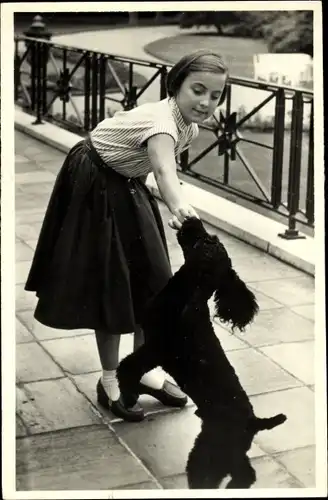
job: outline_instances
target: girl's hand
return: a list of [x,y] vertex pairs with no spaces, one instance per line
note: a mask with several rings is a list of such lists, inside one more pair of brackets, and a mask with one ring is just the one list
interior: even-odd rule
[[173,215],[173,216],[169,221],[169,226],[173,229],[177,230],[180,229],[184,220],[188,218],[193,217],[199,218],[198,214],[197,213],[193,208],[192,206],[188,205],[184,205],[174,210]]

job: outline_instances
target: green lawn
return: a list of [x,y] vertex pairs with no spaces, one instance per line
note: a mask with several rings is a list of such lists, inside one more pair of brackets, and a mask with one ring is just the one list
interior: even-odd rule
[[218,36],[213,34],[199,33],[164,38],[153,42],[145,46],[144,50],[148,53],[170,63],[175,63],[183,56],[196,48],[213,49],[220,53],[229,67],[231,75],[249,78],[253,78],[253,55],[260,53],[267,53],[268,49],[264,41],[240,38],[236,38],[229,36]]

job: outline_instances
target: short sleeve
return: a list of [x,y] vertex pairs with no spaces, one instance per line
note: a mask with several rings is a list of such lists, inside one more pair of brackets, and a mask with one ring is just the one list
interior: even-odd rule
[[173,137],[176,145],[178,141],[178,135],[177,128],[175,124],[174,120],[166,119],[161,120],[160,117],[155,117],[157,118],[145,120],[143,123],[143,131],[140,135],[139,141],[139,145],[141,145],[151,137],[158,134],[167,134]]

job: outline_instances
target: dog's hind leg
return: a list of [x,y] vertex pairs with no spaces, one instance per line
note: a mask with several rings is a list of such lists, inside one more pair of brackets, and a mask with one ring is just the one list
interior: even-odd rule
[[193,447],[189,455],[186,468],[188,484],[189,489],[217,489],[224,478],[227,476],[228,472],[224,459],[222,461],[218,454],[217,444],[215,440],[211,439],[212,435],[206,431],[202,430],[196,439]]
[[230,489],[249,489],[256,480],[256,473],[250,462],[249,456],[245,455],[238,457],[239,458],[234,457],[232,463],[232,470],[230,471],[231,479],[225,488]]
[[123,359],[120,363],[116,371],[120,389],[120,391],[126,404],[132,405],[135,404],[139,396],[138,387],[141,377],[146,373],[159,365],[159,358],[156,353],[156,352],[151,343],[147,343],[138,348],[137,350]]

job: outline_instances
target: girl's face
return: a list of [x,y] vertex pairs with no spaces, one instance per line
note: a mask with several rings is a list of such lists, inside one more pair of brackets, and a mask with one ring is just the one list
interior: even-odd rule
[[227,75],[208,72],[196,71],[198,72],[192,72],[186,77],[177,93],[175,97],[177,104],[186,123],[201,123],[214,113],[217,106],[226,83]]

